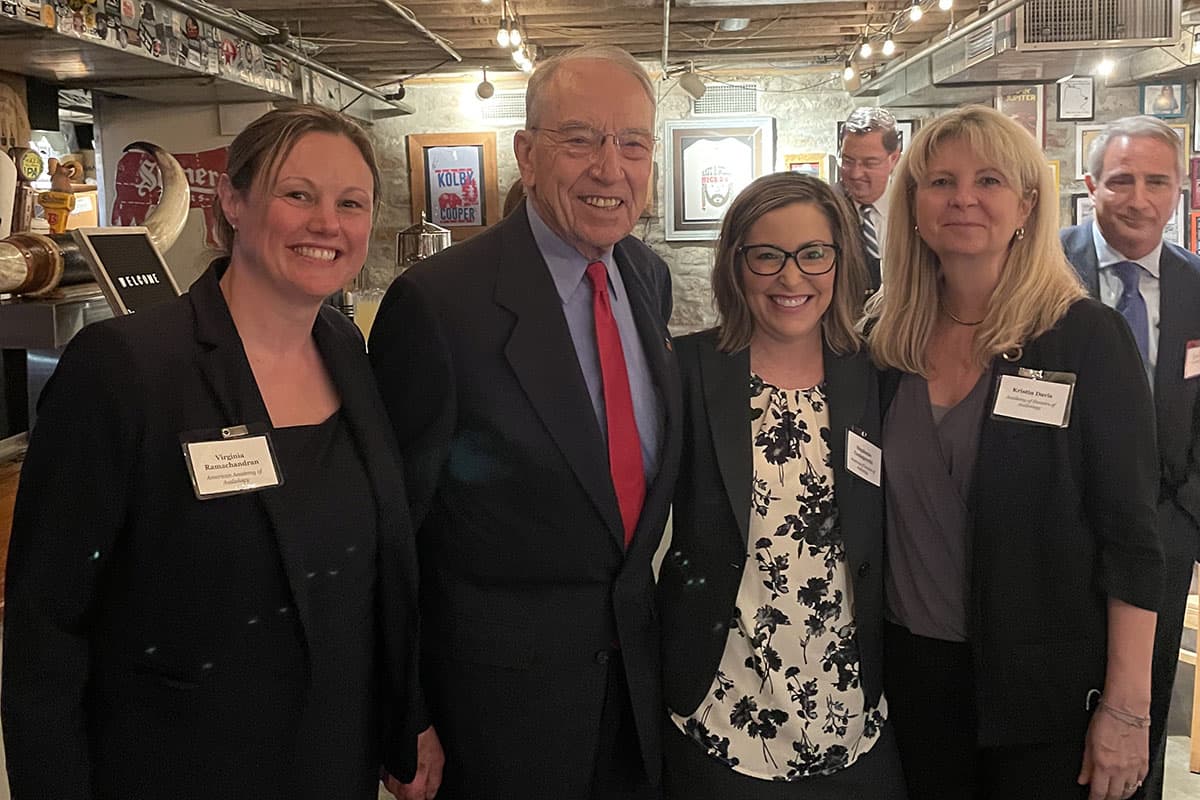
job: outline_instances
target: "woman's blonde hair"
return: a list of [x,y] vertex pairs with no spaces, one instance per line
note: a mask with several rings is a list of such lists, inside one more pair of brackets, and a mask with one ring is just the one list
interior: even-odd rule
[[1059,212],[1052,200],[1058,193],[1043,153],[1027,130],[997,111],[983,106],[968,106],[934,119],[918,131],[899,162],[890,187],[883,288],[867,302],[867,316],[862,325],[870,330],[869,340],[872,357],[879,366],[896,368],[924,376],[929,375],[926,348],[940,310],[940,261],[916,231],[915,192],[928,173],[930,161],[944,144],[963,142],[973,153],[999,171],[1019,195],[1033,206],[1021,230],[1015,231],[1000,278],[974,337],[973,358],[981,367],[996,355],[1014,350],[1053,327],[1069,307],[1086,293],[1065,255],[1058,236]]
[[[233,188],[240,194],[246,195],[255,183],[261,181],[268,186],[272,184],[278,170],[298,140],[310,133],[319,132],[344,136],[354,144],[362,156],[372,175],[372,196],[373,210],[377,210],[381,199],[381,177],[370,139],[358,123],[344,114],[312,104],[292,104],[270,111],[250,123],[229,145],[226,173]],[[232,247],[235,233],[219,201],[215,205],[215,218],[217,239],[222,249],[227,255]]]
[[743,273],[737,251],[755,222],[767,213],[795,204],[810,204],[818,208],[827,219],[838,254],[835,270],[833,298],[821,321],[825,344],[835,353],[857,352],[863,343],[854,326],[861,314],[868,281],[866,268],[858,241],[856,217],[843,198],[826,183],[815,177],[797,173],[775,173],[758,178],[741,190],[725,215],[716,248],[712,282],[719,327],[718,348],[724,352],[735,352],[749,345],[754,331],[754,320],[745,297]]

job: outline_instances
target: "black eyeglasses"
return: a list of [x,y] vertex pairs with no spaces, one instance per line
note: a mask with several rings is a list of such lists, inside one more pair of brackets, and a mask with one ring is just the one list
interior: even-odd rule
[[794,260],[799,270],[806,275],[815,276],[824,274],[833,269],[839,254],[839,247],[830,243],[815,241],[803,244],[795,252],[790,252],[771,244],[742,245],[735,251],[743,258],[747,268],[755,274],[765,276],[775,275],[784,269],[789,258]]

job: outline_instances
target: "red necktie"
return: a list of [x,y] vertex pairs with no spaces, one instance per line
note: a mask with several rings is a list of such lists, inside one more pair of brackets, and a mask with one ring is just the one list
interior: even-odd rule
[[610,471],[624,526],[624,540],[627,548],[632,539],[646,493],[641,447],[621,340],[611,306],[607,283],[607,269],[602,261],[588,264],[587,275],[592,284],[594,323],[602,377],[607,425]]

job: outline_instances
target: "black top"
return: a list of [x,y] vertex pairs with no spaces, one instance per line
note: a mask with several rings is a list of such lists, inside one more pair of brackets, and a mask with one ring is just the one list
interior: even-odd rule
[[307,639],[312,680],[297,734],[295,784],[300,797],[324,800],[335,798],[374,799],[378,782],[375,713],[377,694],[373,679],[375,628],[374,614],[376,538],[376,508],[365,471],[339,411],[322,423],[274,429],[274,443],[284,476],[282,499],[297,511],[296,524],[283,535],[290,537],[305,566],[305,592],[312,613]]

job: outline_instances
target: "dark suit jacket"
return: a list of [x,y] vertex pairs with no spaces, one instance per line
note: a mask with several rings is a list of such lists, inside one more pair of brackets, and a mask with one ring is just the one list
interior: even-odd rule
[[[42,396],[17,499],[8,567],[2,717],[13,798],[291,798],[294,738],[309,679],[303,639],[310,611],[304,599],[305,567],[285,533],[295,520],[272,490],[197,501],[182,454],[180,433],[270,421],[217,282],[217,267],[202,275],[186,296],[140,313],[88,326],[72,341]],[[386,414],[374,388],[360,333],[331,307],[322,309],[312,329],[374,492],[377,515],[377,610],[383,715],[382,760],[395,775],[411,776],[415,761],[416,621],[416,565],[398,461],[387,437]]]
[[[750,400],[749,348],[730,354],[717,351],[715,329],[676,340],[684,398],[684,434],[680,476],[675,493],[671,543],[659,574],[659,592],[664,642],[664,680],[667,703],[676,714],[689,715],[704,701],[723,654],[738,590],[747,559],[753,467],[749,418]],[[846,470],[846,430],[852,426],[878,446],[881,438],[877,374],[866,353],[838,357],[827,351],[824,364],[830,419],[830,443],[835,492],[853,592],[864,691],[869,704],[877,704],[882,688],[882,490]]]
[[445,798],[585,798],[589,794],[611,647],[619,642],[647,773],[656,780],[660,762],[661,684],[651,562],[666,519],[677,468],[679,441],[678,378],[666,325],[671,306],[669,278],[664,262],[633,237],[617,243],[615,255],[665,413],[660,466],[648,489],[631,548],[623,552],[622,525],[601,435],[555,286],[536,246],[524,207],[494,227],[417,265],[395,281],[382,303],[371,334],[370,355],[403,452],[416,520],[422,569],[422,613],[427,634],[423,683],[435,726],[447,752]]
[[854,240],[857,246],[861,248],[864,262],[866,266],[868,275],[868,293],[873,293],[881,287],[881,259],[869,255],[866,250],[865,241],[861,233],[861,216],[858,209],[858,205],[845,191],[844,187],[839,183],[835,185],[837,195],[845,201],[850,212],[850,218],[855,224],[858,234]]
[[[1159,264],[1160,316],[1158,332],[1158,357],[1154,377],[1154,399],[1157,415],[1157,441],[1159,453],[1158,528],[1165,559],[1164,581],[1156,631],[1152,687],[1150,746],[1152,768],[1150,796],[1161,796],[1161,757],[1155,757],[1165,733],[1188,594],[1195,563],[1200,555],[1200,378],[1183,379],[1183,370],[1186,342],[1200,338],[1200,258],[1169,243],[1163,243]],[[1092,297],[1100,298],[1099,267],[1093,236],[1092,221],[1060,232],[1066,253]]]
[[[1200,258],[1170,243],[1164,243],[1160,258],[1160,315],[1158,355],[1154,383],[1161,479],[1159,494],[1161,534],[1167,550],[1189,552],[1194,560],[1200,556],[1200,377],[1184,381],[1183,366],[1186,342],[1200,339]],[[1068,256],[1092,296],[1099,298],[1098,262],[1092,234],[1092,222],[1064,229],[1061,236]]]
[[[1084,299],[1075,302],[1054,328],[1026,344],[1018,360],[995,359],[970,496],[972,567],[969,619],[981,747],[1082,739],[1089,721],[1084,702],[1089,689],[1104,687],[1109,596],[1143,608],[1157,610],[1162,580],[1161,552],[1155,528],[1156,464],[1152,404],[1133,338],[1122,316],[1096,301]],[[999,375],[1014,374],[1021,368],[1071,372],[1078,376],[1067,429],[1026,424],[990,416]],[[883,387],[885,406],[891,402],[899,374],[891,371]]]

